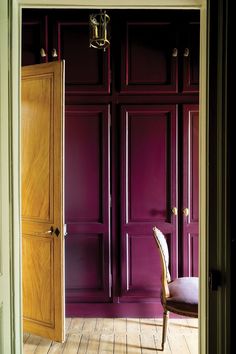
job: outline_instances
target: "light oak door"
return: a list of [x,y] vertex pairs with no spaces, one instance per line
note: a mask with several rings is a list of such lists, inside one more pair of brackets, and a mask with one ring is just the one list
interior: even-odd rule
[[22,71],[21,126],[21,157],[22,217],[23,297],[23,313],[24,331],[29,332],[58,341],[64,341],[64,246],[63,173],[63,138],[64,84],[63,75],[64,62],[49,63],[23,67]]

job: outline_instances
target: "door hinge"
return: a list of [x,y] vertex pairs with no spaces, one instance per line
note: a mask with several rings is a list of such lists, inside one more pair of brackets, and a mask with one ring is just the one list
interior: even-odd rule
[[222,279],[221,272],[218,270],[211,270],[209,273],[209,286],[212,292],[213,291],[217,291],[219,287],[223,286],[222,285]]

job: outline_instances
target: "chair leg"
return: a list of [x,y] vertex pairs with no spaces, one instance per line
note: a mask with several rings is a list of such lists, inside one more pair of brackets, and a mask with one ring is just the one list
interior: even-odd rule
[[162,338],[162,350],[164,350],[164,346],[166,341],[167,330],[168,324],[169,315],[169,311],[168,311],[165,309],[163,313],[163,323]]

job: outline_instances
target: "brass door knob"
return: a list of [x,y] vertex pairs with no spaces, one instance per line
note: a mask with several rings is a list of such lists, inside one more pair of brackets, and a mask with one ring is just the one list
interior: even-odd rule
[[173,207],[171,210],[173,215],[174,214],[176,217],[178,215],[178,211],[177,207]]
[[189,214],[189,209],[188,208],[184,208],[183,210],[183,214],[186,218]]

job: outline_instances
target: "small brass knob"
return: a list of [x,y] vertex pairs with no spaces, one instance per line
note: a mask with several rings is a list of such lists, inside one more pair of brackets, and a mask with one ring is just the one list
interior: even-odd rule
[[46,57],[46,53],[44,49],[45,48],[41,48],[40,51],[40,56],[43,57],[41,58]]
[[172,57],[177,57],[178,55],[178,49],[177,48],[173,48],[172,53]]
[[54,47],[52,50],[51,56],[52,55],[53,58],[57,58],[58,56],[57,51]]
[[183,53],[184,57],[188,57],[190,53],[190,52],[189,48],[185,48],[184,51],[184,55]]
[[177,207],[173,207],[171,210],[173,215],[174,214],[176,217],[178,215],[178,211]]
[[189,209],[188,208],[184,208],[183,210],[183,214],[186,218],[189,214]]

